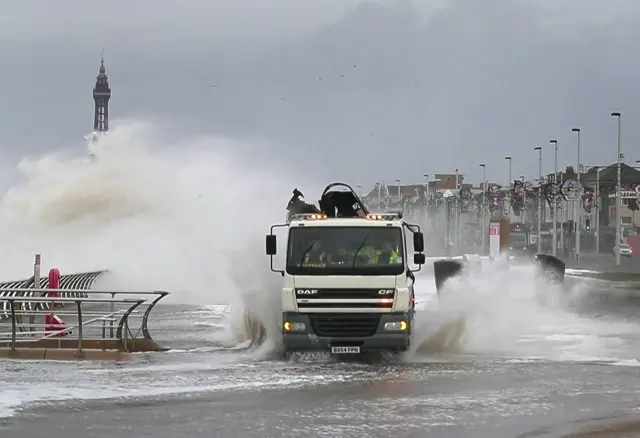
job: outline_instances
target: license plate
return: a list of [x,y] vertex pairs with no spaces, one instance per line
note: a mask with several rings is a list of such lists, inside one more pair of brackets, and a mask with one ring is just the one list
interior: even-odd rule
[[334,354],[356,354],[360,353],[360,347],[356,346],[350,347],[345,347],[347,346],[343,347],[332,347],[331,349],[331,353]]

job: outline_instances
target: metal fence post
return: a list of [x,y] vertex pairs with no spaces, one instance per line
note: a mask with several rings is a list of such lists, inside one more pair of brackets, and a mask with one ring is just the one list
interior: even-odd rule
[[81,307],[82,301],[78,300],[76,302],[77,309],[78,325],[78,348],[76,354],[79,358],[83,356],[83,349],[82,345],[83,337],[83,323],[82,312]]
[[11,332],[11,352],[14,353],[16,352],[16,337],[17,327],[15,309],[15,302],[13,299],[9,299],[11,314],[12,325]]
[[[113,339],[114,337],[114,324],[113,320],[111,321],[110,322],[110,338]],[[115,311],[115,306],[113,301],[110,304],[110,309],[111,313],[114,313]],[[111,295],[112,300],[114,300],[116,295],[117,294],[113,293]]]

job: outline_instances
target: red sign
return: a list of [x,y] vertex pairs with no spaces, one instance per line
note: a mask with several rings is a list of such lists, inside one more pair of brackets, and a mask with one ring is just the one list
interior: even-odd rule
[[499,236],[500,234],[500,224],[498,223],[491,223],[490,226],[489,234],[493,236]]
[[626,238],[626,243],[632,248],[632,252],[635,256],[635,254],[640,254],[640,236],[636,235],[631,235]]

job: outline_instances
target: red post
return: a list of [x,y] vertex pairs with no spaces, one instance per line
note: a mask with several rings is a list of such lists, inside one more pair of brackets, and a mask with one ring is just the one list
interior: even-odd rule
[[[50,268],[48,276],[48,289],[60,289],[60,272],[58,268]],[[60,293],[56,291],[52,291],[47,294],[48,297],[60,297]],[[62,306],[62,303],[54,302],[53,305],[54,308]]]
[[[45,332],[47,335],[60,332],[66,329],[66,325],[63,320],[56,315],[52,313],[45,314]],[[69,333],[60,333],[52,337],[64,337]]]
[[[45,315],[45,332],[48,334],[59,332],[66,328],[65,322],[59,317],[53,313],[49,313]],[[49,270],[48,281],[48,289],[60,289],[60,271],[56,268],[52,268]],[[47,297],[60,297],[60,293],[56,291],[47,292]],[[62,307],[62,303],[58,302],[54,302],[52,307],[56,308],[58,307]],[[55,335],[55,337],[65,337],[68,333]]]

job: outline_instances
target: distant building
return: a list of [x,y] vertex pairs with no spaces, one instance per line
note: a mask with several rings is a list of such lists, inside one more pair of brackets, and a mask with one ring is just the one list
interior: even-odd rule
[[[598,169],[593,167],[581,176],[581,180],[584,186],[589,188],[595,191],[596,185],[600,185],[601,197],[600,225],[604,227],[615,227],[616,208],[615,207],[615,194],[617,182],[617,163],[604,167],[600,167],[599,176]],[[638,199],[626,198],[623,195],[621,214],[621,222],[623,227],[640,227],[640,212],[638,212]],[[621,163],[621,183],[623,191],[635,191],[635,189],[640,183],[640,172],[635,168],[624,163]]]
[[[435,178],[431,180],[416,184],[387,184],[384,182],[379,183],[370,191],[365,196],[366,199],[376,199],[378,195],[378,187],[380,187],[380,194],[381,198],[390,197],[394,198],[419,196],[420,193],[427,192],[431,194],[436,193],[442,193],[448,190],[455,191],[456,187],[456,174],[435,174]],[[469,188],[473,191],[480,188],[475,188],[470,184],[464,184],[464,175],[458,174],[458,188]]]
[[[432,187],[436,189],[436,191],[443,191],[447,190],[456,191],[456,174],[435,174],[434,180],[430,182],[430,188]],[[458,174],[458,188],[462,188],[464,180],[464,175]]]
[[104,58],[102,58],[95,86],[93,90],[94,108],[94,126],[93,128],[94,136],[109,131],[109,102],[111,95],[111,90],[108,81],[104,64]]

